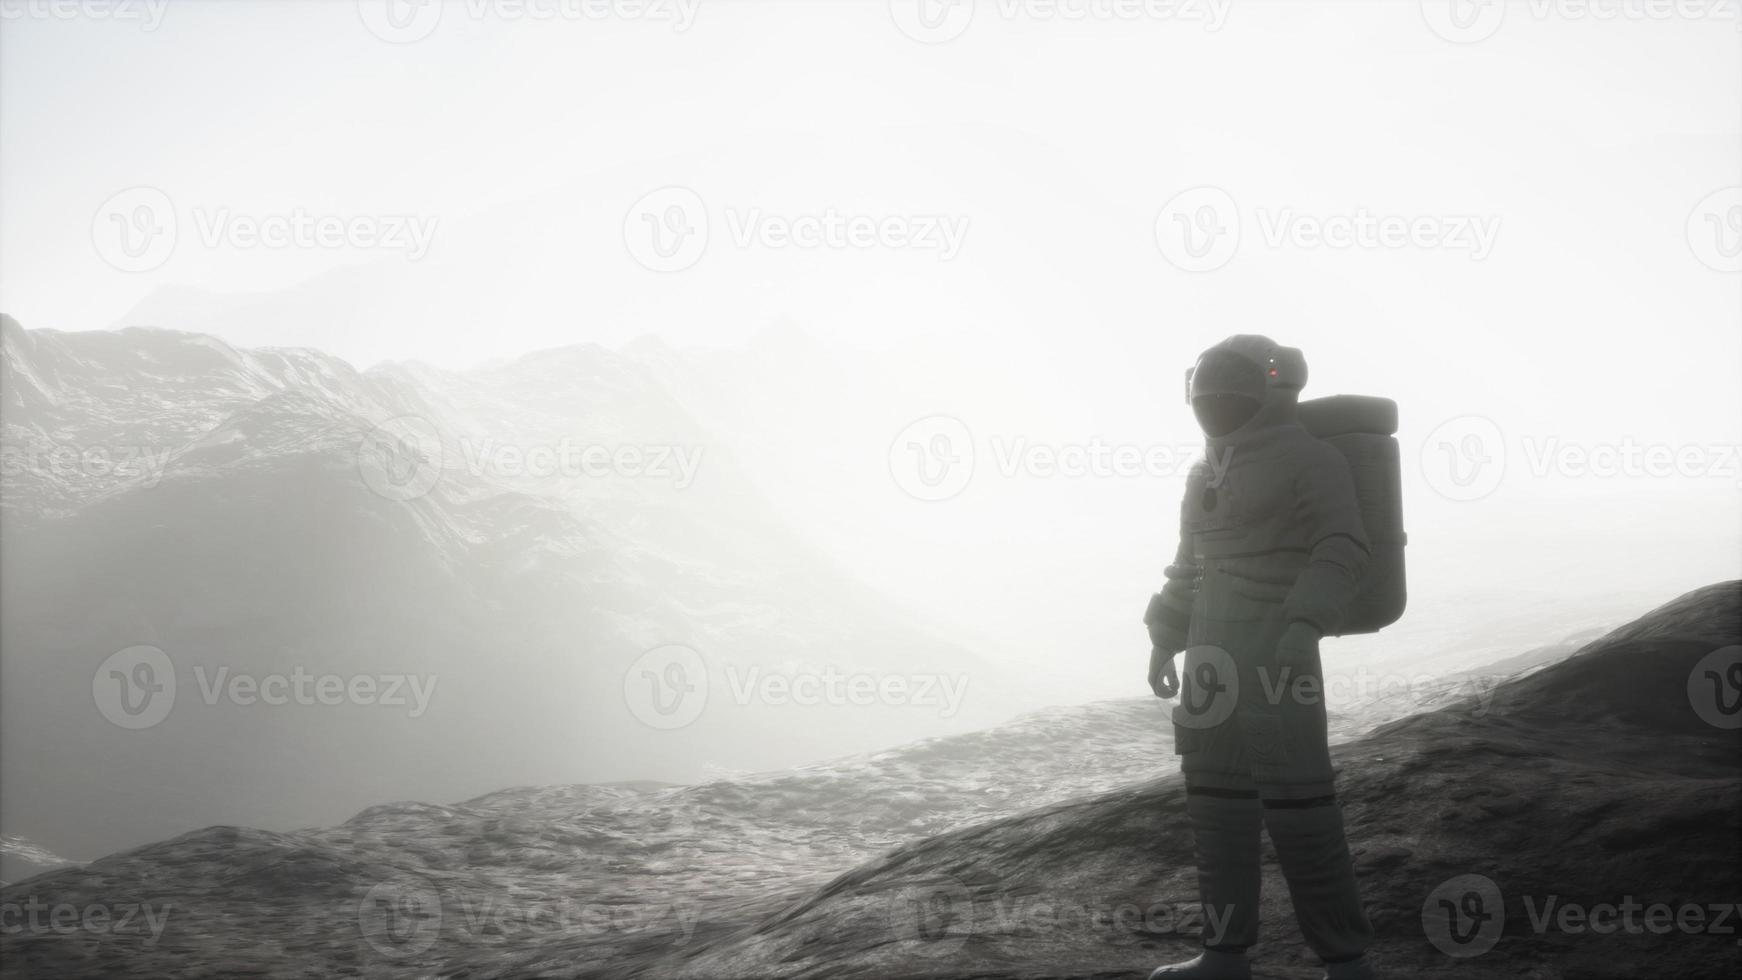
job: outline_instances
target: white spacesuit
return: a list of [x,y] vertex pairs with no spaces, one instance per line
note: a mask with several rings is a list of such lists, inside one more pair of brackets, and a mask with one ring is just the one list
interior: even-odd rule
[[1372,934],[1358,892],[1333,785],[1318,648],[1319,637],[1337,632],[1369,561],[1370,548],[1348,463],[1338,449],[1306,432],[1296,416],[1297,395],[1307,376],[1300,352],[1255,335],[1230,337],[1202,354],[1189,378],[1188,395],[1222,475],[1203,463],[1191,473],[1181,511],[1180,543],[1162,591],[1153,598],[1145,617],[1152,643],[1151,684],[1166,697],[1179,687],[1172,660],[1185,651],[1184,690],[1174,713],[1176,749],[1185,778],[1206,926],[1202,956],[1155,970],[1153,980],[1216,980],[1251,976],[1244,950],[1257,941],[1261,828],[1267,829],[1275,846],[1303,934],[1334,980],[1358,980],[1375,975],[1363,954]]

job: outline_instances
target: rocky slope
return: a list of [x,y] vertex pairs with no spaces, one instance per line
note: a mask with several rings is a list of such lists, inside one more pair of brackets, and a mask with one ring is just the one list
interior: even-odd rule
[[33,877],[56,869],[76,866],[77,862],[65,859],[23,838],[0,834],[0,886]]
[[[595,958],[669,928],[696,929],[732,918],[758,903],[819,886],[835,871],[926,836],[1143,779],[1170,755],[1160,702],[1132,700],[1043,712],[989,731],[930,739],[897,749],[794,770],[685,786],[636,783],[507,789],[454,805],[403,803],[370,807],[338,827],[289,833],[217,826],[18,884],[0,896],[0,903],[137,911],[126,928],[95,934],[44,928],[2,936],[6,962],[57,975],[163,976],[316,975],[420,976],[452,967],[455,956],[505,954],[570,935],[592,937]],[[428,948],[403,930],[421,901],[443,909]],[[164,926],[154,936],[148,911]]]
[[[1503,684],[1486,709],[1471,699],[1388,724],[1337,749],[1343,799],[1363,888],[1379,938],[1373,955],[1392,975],[1533,978],[1727,977],[1742,969],[1735,904],[1742,893],[1742,730],[1734,728],[1738,642],[1742,635],[1742,582],[1701,589],[1595,641],[1569,660]],[[933,837],[869,862],[774,912],[683,944],[669,934],[602,968],[585,968],[584,944],[565,942],[479,976],[550,975],[605,977],[867,976],[966,977],[1141,976],[1146,965],[1189,949],[1194,890],[1181,782],[1175,777]],[[1266,856],[1265,942],[1255,952],[1271,976],[1309,976],[1273,855]],[[1497,890],[1473,911],[1498,916],[1501,932],[1491,950],[1452,941],[1470,922],[1449,923],[1436,898],[1464,900],[1468,875],[1481,875]],[[1631,902],[1667,907],[1669,919],[1638,911],[1599,934],[1581,913]]]
[[[5,937],[5,962],[22,975],[90,976],[651,977],[1138,977],[1156,961],[1187,951],[1199,929],[1179,778],[1142,779],[1172,768],[1157,702],[1129,701],[1046,712],[1010,726],[788,772],[686,787],[626,784],[507,790],[452,806],[401,804],[370,808],[340,827],[285,835],[220,826],[12,885],[0,900],[21,907],[133,910],[128,928],[85,928],[77,917]],[[1742,619],[1742,582],[1693,592],[1545,667],[1534,662],[1483,698],[1461,697],[1343,742],[1336,750],[1357,866],[1380,940],[1373,955],[1395,976],[1585,978],[1730,976],[1740,966],[1734,914],[1713,911],[1742,895],[1742,729],[1720,727],[1742,689],[1730,675]],[[1501,933],[1490,951],[1459,944],[1436,901],[1470,874],[1492,881]],[[1272,855],[1268,855],[1262,976],[1311,977]],[[1593,934],[1565,913],[1629,901],[1703,910],[1700,928]]]

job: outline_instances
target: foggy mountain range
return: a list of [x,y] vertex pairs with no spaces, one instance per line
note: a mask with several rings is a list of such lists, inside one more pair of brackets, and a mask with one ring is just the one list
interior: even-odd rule
[[[239,350],[207,336],[143,328],[103,334],[30,331],[4,320],[5,536],[4,728],[7,831],[78,859],[218,821],[284,827],[330,821],[385,798],[459,799],[511,784],[657,778],[686,781],[723,769],[767,769],[989,723],[1028,703],[1001,669],[927,630],[806,542],[767,504],[705,421],[692,417],[648,364],[588,345],[532,354],[506,365],[462,373],[395,364],[364,371],[308,349]],[[166,718],[138,731],[112,725],[92,702],[119,697],[100,669],[110,655],[142,645],[160,649],[174,668],[176,696]],[[672,645],[696,651],[710,675],[705,710],[686,726],[636,715],[636,700],[679,695],[633,667],[641,654]],[[828,705],[762,683],[831,674],[917,677],[909,703]],[[320,703],[316,683],[330,677],[380,677],[377,703]],[[292,703],[269,705],[236,677],[279,679]],[[591,447],[631,448],[631,456],[605,461]]]

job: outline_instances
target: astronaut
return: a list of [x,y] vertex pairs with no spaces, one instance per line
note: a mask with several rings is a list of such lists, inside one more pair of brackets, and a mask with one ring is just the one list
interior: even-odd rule
[[[1301,353],[1260,336],[1238,334],[1204,352],[1188,376],[1188,397],[1217,467],[1200,461],[1188,477],[1177,553],[1144,617],[1152,647],[1148,681],[1160,697],[1182,696],[1172,715],[1195,843],[1205,926],[1202,953],[1190,961],[1158,967],[1150,980],[1243,980],[1252,974],[1244,952],[1257,940],[1261,826],[1271,835],[1304,938],[1325,964],[1327,980],[1363,980],[1376,976],[1364,955],[1371,936],[1352,868],[1328,750],[1319,640],[1338,629],[1371,553],[1348,464],[1339,450],[1307,433],[1296,417],[1297,396],[1308,375]],[[1185,652],[1183,693],[1173,659]]]

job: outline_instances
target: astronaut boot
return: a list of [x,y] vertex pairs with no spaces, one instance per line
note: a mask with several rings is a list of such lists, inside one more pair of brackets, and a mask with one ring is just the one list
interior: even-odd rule
[[1251,968],[1244,954],[1205,949],[1200,955],[1188,961],[1158,967],[1150,975],[1150,980],[1251,980]]
[[1203,954],[1189,961],[1159,967],[1151,977],[1181,980],[1246,980],[1252,972],[1243,952],[1256,941],[1260,877],[1259,855],[1262,813],[1255,789],[1229,790],[1199,786],[1187,786],[1187,814],[1193,830],[1197,862],[1199,893],[1203,916]]
[[1361,902],[1343,826],[1342,812],[1333,795],[1292,800],[1266,799],[1263,811],[1264,821],[1274,843],[1300,928],[1310,947],[1327,965],[1326,976],[1340,980],[1362,980],[1374,974],[1363,956],[1373,934]]
[[1351,960],[1326,964],[1323,980],[1377,980],[1378,975],[1369,961],[1364,955]]

